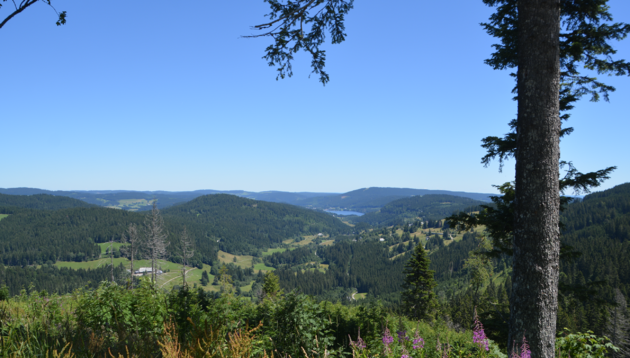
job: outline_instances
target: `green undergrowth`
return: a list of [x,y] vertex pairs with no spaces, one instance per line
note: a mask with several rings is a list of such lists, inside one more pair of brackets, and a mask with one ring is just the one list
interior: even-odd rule
[[[403,332],[411,336],[417,333],[426,341],[426,357],[438,357],[434,353],[438,338],[455,349],[472,354],[482,353],[477,345],[472,342],[472,333],[449,330],[444,322],[418,322],[389,312],[380,304],[351,307],[329,302],[317,302],[308,296],[291,293],[281,296],[246,300],[229,294],[207,293],[200,289],[161,290],[145,282],[131,291],[127,286],[104,283],[94,291],[80,290],[64,296],[49,295],[44,292],[23,292],[19,295],[0,302],[0,356],[54,356],[54,351],[72,352],[66,357],[240,357],[244,358],[282,356],[303,357],[303,351],[309,352],[308,356],[346,357],[352,353],[348,336],[356,339],[359,332],[371,352],[370,356],[383,353],[382,335],[386,328],[392,332]],[[236,342],[242,351],[234,351]]]

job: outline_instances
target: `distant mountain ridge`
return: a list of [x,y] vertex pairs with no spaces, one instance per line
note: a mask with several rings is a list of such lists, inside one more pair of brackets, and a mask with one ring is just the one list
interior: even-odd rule
[[341,194],[337,193],[294,192],[273,191],[253,192],[241,190],[234,190],[224,191],[207,189],[191,191],[135,191],[119,190],[55,191],[33,188],[0,188],[0,194],[17,195],[34,195],[43,194],[68,197],[96,205],[133,211],[150,210],[152,199],[157,199],[160,209],[187,202],[203,195],[228,194],[251,199],[272,202],[290,204],[318,210],[333,209],[367,212],[375,211],[395,200],[415,196],[420,196],[430,194],[441,194],[458,196],[483,201],[490,201],[489,197],[494,194],[475,193],[441,190],[369,187],[356,190]]
[[240,190],[223,191],[210,189],[190,191],[139,191],[117,190],[97,190],[55,191],[33,188],[0,188],[0,194],[29,196],[42,194],[67,197],[80,200],[90,204],[106,207],[123,209],[133,211],[139,211],[150,210],[152,200],[157,198],[160,209],[187,202],[204,195],[227,194],[258,200],[286,203],[296,205],[298,201],[322,195],[331,195],[335,193],[296,192],[298,193],[275,191],[251,192]]
[[297,205],[309,207],[317,209],[333,209],[348,210],[360,212],[369,212],[376,211],[393,201],[400,199],[417,196],[430,195],[448,195],[461,197],[486,202],[490,202],[490,196],[497,194],[492,194],[461,192],[442,190],[399,188],[389,188],[371,187],[356,190],[342,194],[338,194],[330,196],[320,196],[300,201]]
[[94,205],[87,203],[83,201],[67,197],[62,197],[45,194],[38,194],[26,196],[27,195],[14,195],[0,194],[0,207],[11,207],[29,209],[54,210],[79,207],[94,207]]

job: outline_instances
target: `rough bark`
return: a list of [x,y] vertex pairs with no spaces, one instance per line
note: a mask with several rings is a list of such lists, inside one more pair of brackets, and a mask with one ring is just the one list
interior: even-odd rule
[[513,350],[513,343],[520,344],[524,335],[530,344],[532,357],[553,357],[556,327],[559,262],[559,138],[561,126],[559,115],[560,64],[559,59],[560,0],[518,0],[519,31],[518,46],[518,102],[515,201],[513,286],[510,308],[509,352]]

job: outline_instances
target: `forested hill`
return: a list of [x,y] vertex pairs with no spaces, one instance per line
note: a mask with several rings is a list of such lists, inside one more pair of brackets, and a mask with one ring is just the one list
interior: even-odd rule
[[377,210],[389,203],[396,200],[415,196],[434,195],[450,195],[488,202],[491,194],[472,193],[441,190],[415,189],[399,188],[384,188],[372,187],[352,191],[347,193],[328,196],[320,196],[299,201],[296,205],[321,209],[335,208],[363,212],[369,212]]
[[389,226],[401,224],[406,219],[414,219],[419,217],[425,220],[438,220],[450,215],[455,212],[477,207],[488,203],[459,196],[445,195],[430,195],[417,196],[406,198],[396,200],[382,207],[379,211],[368,213],[360,217],[351,217],[352,222],[364,222],[374,226]]
[[585,197],[582,202],[571,204],[562,214],[562,220],[564,228],[561,238],[564,243],[570,245],[583,254],[572,263],[563,265],[562,270],[567,276],[570,283],[575,283],[605,280],[612,288],[619,287],[626,296],[630,298],[630,182],[602,192],[592,194]]
[[19,266],[48,263],[53,263],[59,260],[64,261],[85,261],[98,258],[101,252],[100,247],[95,243],[106,241],[113,237],[118,240],[129,223],[141,224],[144,220],[144,215],[120,210],[95,207],[96,208],[75,208],[55,210],[23,210],[11,215],[0,221],[0,262],[6,265]]
[[223,250],[235,254],[247,254],[254,253],[259,249],[280,244],[283,240],[321,233],[334,235],[352,232],[351,228],[332,216],[287,204],[258,201],[225,194],[218,194],[199,197],[189,202],[162,210],[165,219],[171,220],[175,219],[183,223],[188,222],[205,225],[208,236],[219,241],[219,247]]
[[153,199],[157,200],[158,208],[162,209],[179,203],[183,203],[204,195],[217,194],[229,194],[257,200],[262,200],[272,202],[282,202],[297,205],[300,201],[317,196],[333,195],[333,193],[291,192],[270,191],[262,192],[252,192],[241,190],[222,191],[214,190],[202,190],[177,192],[157,191],[98,190],[84,191],[54,191],[32,188],[0,188],[0,194],[6,194],[20,196],[45,194],[56,197],[67,197],[80,200],[95,205],[134,211],[151,210]]
[[54,210],[81,207],[94,207],[94,206],[83,201],[67,197],[42,194],[26,196],[27,195],[12,195],[0,194],[0,207],[10,207],[34,209]]

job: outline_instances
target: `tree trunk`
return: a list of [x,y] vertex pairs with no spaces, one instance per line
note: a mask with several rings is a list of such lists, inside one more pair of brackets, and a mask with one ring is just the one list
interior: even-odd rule
[[518,0],[518,103],[515,202],[513,285],[510,307],[509,353],[513,352],[514,344],[519,347],[524,335],[531,347],[531,357],[554,357],[559,267],[559,137],[561,126],[559,115],[559,54],[560,0]]

